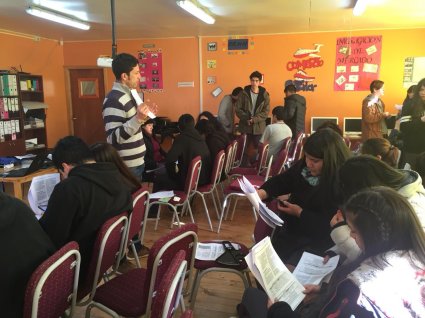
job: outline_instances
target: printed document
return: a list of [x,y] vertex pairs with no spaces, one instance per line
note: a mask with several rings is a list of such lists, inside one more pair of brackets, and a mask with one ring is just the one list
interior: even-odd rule
[[311,284],[319,285],[325,277],[327,278],[334,271],[338,264],[339,259],[339,255],[330,258],[326,264],[323,264],[323,259],[325,258],[306,252],[304,252],[298,264],[293,273],[293,274],[298,280],[302,285]]
[[35,214],[38,219],[42,216],[47,207],[48,201],[54,188],[56,184],[60,182],[60,177],[59,173],[52,173],[34,177],[31,183],[30,188],[28,194],[28,200],[31,208]]
[[[196,259],[201,260],[208,261],[215,260],[221,255],[225,252],[224,247],[222,243],[198,243],[197,246],[195,257]],[[233,247],[237,250],[241,248],[239,244],[233,243],[232,242]]]
[[276,301],[283,301],[289,304],[293,310],[301,303],[305,296],[303,286],[285,266],[275,251],[271,243],[270,237],[266,237],[252,248],[250,252],[245,258],[246,261],[252,273],[262,286],[271,300]]
[[170,198],[174,196],[174,191],[158,191],[160,192],[150,193],[148,198],[153,199]]

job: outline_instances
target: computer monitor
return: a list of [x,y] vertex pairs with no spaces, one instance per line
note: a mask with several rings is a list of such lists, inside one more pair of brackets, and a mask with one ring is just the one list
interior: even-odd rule
[[362,121],[361,117],[345,117],[344,119],[343,132],[344,135],[361,135],[362,131],[361,126],[361,121]]
[[338,125],[338,117],[311,117],[311,133],[314,133],[317,129],[320,126],[325,122],[331,121],[332,122]]

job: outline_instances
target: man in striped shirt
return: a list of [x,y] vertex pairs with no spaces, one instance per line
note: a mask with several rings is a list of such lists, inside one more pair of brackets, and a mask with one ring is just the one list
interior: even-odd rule
[[146,151],[141,127],[146,120],[149,109],[147,105],[143,103],[138,105],[132,96],[130,90],[138,88],[140,77],[140,72],[137,58],[127,53],[121,53],[116,56],[112,63],[112,69],[116,79],[111,90],[104,100],[102,113],[108,142],[114,146],[118,151],[123,160],[133,173],[141,180],[144,167],[144,155]]

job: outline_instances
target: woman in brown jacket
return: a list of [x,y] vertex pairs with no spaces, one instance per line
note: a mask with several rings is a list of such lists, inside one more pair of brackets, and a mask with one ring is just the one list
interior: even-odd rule
[[362,140],[364,141],[371,138],[381,138],[387,135],[387,128],[385,119],[391,115],[387,112],[385,112],[385,105],[380,97],[384,95],[384,82],[379,80],[375,80],[371,82],[370,87],[371,94],[370,94],[363,100],[362,105]]

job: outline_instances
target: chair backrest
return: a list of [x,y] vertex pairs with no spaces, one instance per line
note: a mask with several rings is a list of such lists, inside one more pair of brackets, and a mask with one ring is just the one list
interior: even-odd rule
[[271,227],[260,217],[258,217],[254,227],[253,238],[254,243],[258,243],[259,242],[263,239],[268,236],[272,236],[274,230],[275,229]]
[[238,151],[239,144],[238,140],[233,140],[231,143],[233,150],[232,148],[231,164],[230,163],[231,168],[234,168],[236,165],[236,155]]
[[126,236],[128,220],[126,211],[119,215],[108,219],[102,226],[98,232],[94,246],[92,256],[85,281],[81,282],[81,285],[78,291],[78,300],[81,300],[90,293],[89,299],[80,304],[84,304],[90,302],[93,298],[98,284],[102,278],[104,273],[112,267],[117,269],[121,258]]
[[277,155],[276,159],[274,159],[271,169],[270,176],[274,176],[279,174],[282,173],[285,168],[285,165],[288,159],[288,152],[286,148],[282,148]]
[[210,182],[213,186],[219,183],[221,178],[223,167],[224,169],[225,159],[225,154],[224,150],[222,150],[218,152],[215,158],[214,163],[213,169],[211,175],[211,182]]
[[351,148],[351,140],[346,136],[343,137],[343,138],[346,145],[350,150]]
[[76,302],[78,279],[81,258],[78,249],[78,244],[73,241],[65,245],[37,267],[30,278],[25,293],[24,314],[23,318],[38,318],[36,317],[56,318],[63,315],[66,309],[70,308],[70,316],[72,316]]
[[164,276],[174,256],[178,251],[182,250],[186,252],[186,260],[188,264],[188,274],[190,279],[194,264],[197,242],[198,242],[197,233],[197,225],[193,223],[188,223],[172,231],[155,242],[150,251],[147,262],[147,268],[145,286],[144,295],[148,295],[147,299],[146,312],[149,315],[151,307],[160,283],[160,278]]
[[152,304],[152,311],[150,317],[153,318],[171,318],[178,306],[181,298],[185,277],[187,262],[185,259],[185,252],[181,249],[173,258],[171,263],[157,290],[155,298]]
[[235,159],[234,166],[240,166],[242,160],[246,145],[247,138],[247,134],[243,133],[245,134],[242,134],[236,139],[238,144],[237,150],[235,155]]
[[186,177],[185,187],[184,191],[188,196],[192,191],[196,191],[198,185],[200,173],[202,166],[201,156],[197,156],[191,160],[188,171],[189,173]]
[[268,163],[267,158],[268,160],[269,144],[270,143],[266,142],[264,143],[260,143],[258,149],[259,154],[259,158],[257,162],[257,174],[259,174],[266,168],[267,168]]
[[296,138],[292,141],[293,145],[291,145],[291,147],[288,160],[288,165],[292,165],[300,159],[302,153],[304,138],[305,140],[306,136],[304,133],[301,132],[297,134]]
[[133,212],[129,215],[128,224],[126,238],[127,246],[130,241],[134,235],[138,234],[142,223],[145,227],[147,214],[146,213],[146,207],[148,200],[149,196],[149,192],[146,187],[142,187],[136,191],[132,196],[133,200]]
[[226,176],[227,176],[232,167],[231,164],[232,164],[232,160],[233,144],[231,143],[226,147],[225,152],[225,162],[224,167]]

